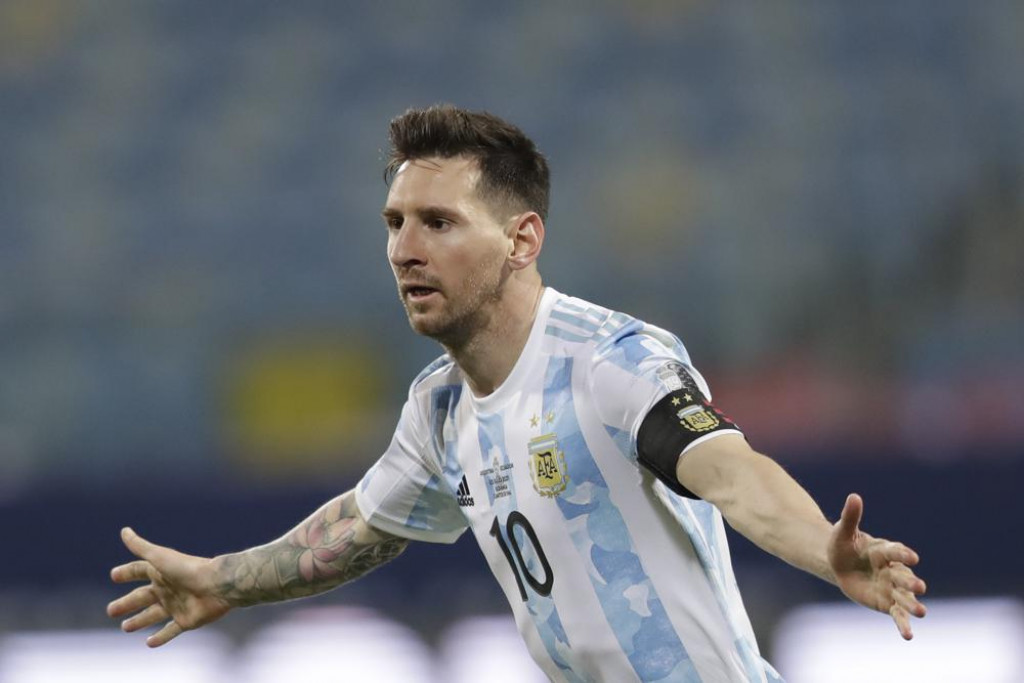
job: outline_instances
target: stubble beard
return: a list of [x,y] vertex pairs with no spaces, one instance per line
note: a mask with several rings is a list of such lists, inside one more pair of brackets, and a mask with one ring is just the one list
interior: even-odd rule
[[471,274],[467,279],[464,296],[461,301],[449,299],[445,294],[442,306],[446,307],[433,319],[416,319],[414,311],[406,299],[401,299],[411,326],[416,333],[434,340],[450,351],[458,351],[469,346],[478,332],[490,326],[497,302],[502,299],[507,280],[503,273],[498,272],[490,282],[481,277],[482,273],[493,272],[481,268],[482,272]]

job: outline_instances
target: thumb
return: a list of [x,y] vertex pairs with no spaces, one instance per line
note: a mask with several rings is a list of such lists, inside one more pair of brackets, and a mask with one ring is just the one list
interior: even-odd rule
[[129,527],[124,527],[121,531],[121,538],[126,547],[136,556],[146,560],[152,560],[154,555],[158,552],[159,548],[155,545],[144,539]]
[[863,513],[863,500],[857,493],[851,493],[847,498],[838,523],[837,524],[837,532],[840,538],[852,539],[856,536]]

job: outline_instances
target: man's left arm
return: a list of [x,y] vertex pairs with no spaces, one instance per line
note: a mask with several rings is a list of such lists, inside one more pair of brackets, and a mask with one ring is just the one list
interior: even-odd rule
[[676,477],[687,490],[718,507],[731,526],[761,548],[795,566],[836,585],[853,601],[891,616],[905,640],[913,637],[909,616],[924,617],[926,609],[918,599],[926,590],[925,583],[909,569],[920,560],[915,552],[903,544],[873,537],[859,529],[864,503],[856,493],[848,497],[839,521],[831,525],[808,493],[773,460],[752,450],[742,435],[723,434],[696,444],[680,457],[676,466]]

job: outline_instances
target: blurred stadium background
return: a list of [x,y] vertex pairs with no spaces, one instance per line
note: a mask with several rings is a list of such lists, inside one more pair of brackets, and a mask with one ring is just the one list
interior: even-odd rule
[[[1024,168],[1024,5],[1015,0],[786,1],[742,4],[663,0],[575,3],[270,2],[0,0],[0,681],[115,680],[109,666],[143,666],[177,680],[272,680],[271,653],[316,652],[335,661],[318,679],[344,680],[337,643],[369,633],[412,648],[395,660],[424,663],[395,680],[479,681],[481,674],[454,671],[469,651],[489,652],[488,680],[529,680],[499,658],[522,647],[507,638],[506,606],[469,537],[452,547],[417,546],[366,580],[311,603],[247,610],[155,654],[105,620],[108,568],[126,558],[116,532],[127,523],[154,540],[197,554],[222,553],[277,537],[326,499],[353,485],[387,442],[411,378],[438,350],[409,332],[384,257],[382,158],[388,120],[408,107],[444,101],[493,111],[519,124],[547,152],[553,168],[553,202],[542,270],[554,287],[637,315],[679,333],[725,408],[744,426],[753,444],[787,465],[834,518],[851,489],[865,495],[868,530],[908,541],[922,553],[933,605],[916,641],[891,653],[895,667],[941,645],[977,667],[969,678],[947,666],[926,680],[1023,681],[1024,608]],[[850,663],[806,677],[809,634],[846,644],[866,642],[856,613],[846,617],[837,593],[735,539],[733,561],[763,648],[792,682],[834,680]],[[994,623],[1009,645],[981,636]],[[891,628],[880,615],[863,628]]]

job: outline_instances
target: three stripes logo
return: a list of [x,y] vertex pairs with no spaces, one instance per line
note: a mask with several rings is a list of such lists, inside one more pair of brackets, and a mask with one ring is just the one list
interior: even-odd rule
[[458,487],[457,492],[457,502],[460,507],[473,506],[474,504],[474,500],[470,493],[467,480],[465,475],[463,475],[461,482]]

